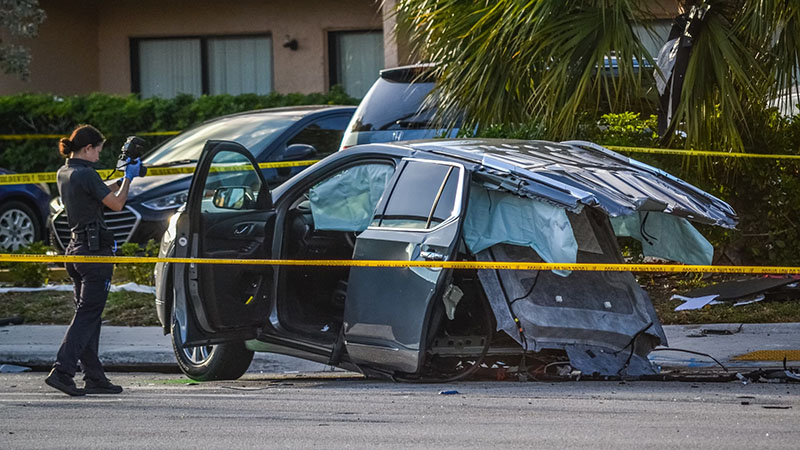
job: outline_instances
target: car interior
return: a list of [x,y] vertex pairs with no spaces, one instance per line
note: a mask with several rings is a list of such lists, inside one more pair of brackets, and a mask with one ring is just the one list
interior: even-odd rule
[[[394,170],[393,165],[382,164],[364,164],[346,168],[326,178],[309,189],[301,190],[288,205],[283,223],[283,245],[281,258],[289,259],[352,260],[357,234],[368,226],[375,208]],[[287,266],[280,269],[277,305],[282,324],[292,331],[329,343],[335,341],[341,328],[347,291],[349,267]]]

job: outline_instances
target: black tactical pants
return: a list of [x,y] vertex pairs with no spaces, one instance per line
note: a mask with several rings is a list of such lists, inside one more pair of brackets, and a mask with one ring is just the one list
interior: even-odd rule
[[[106,377],[98,356],[98,352],[102,313],[106,303],[113,270],[113,264],[83,263],[66,263],[66,269],[74,283],[75,314],[59,349],[54,367],[59,371],[71,376],[76,374],[79,359],[86,379],[102,380]],[[105,248],[93,252],[89,251],[86,243],[70,241],[65,253],[69,255],[81,255],[112,256],[111,248]]]

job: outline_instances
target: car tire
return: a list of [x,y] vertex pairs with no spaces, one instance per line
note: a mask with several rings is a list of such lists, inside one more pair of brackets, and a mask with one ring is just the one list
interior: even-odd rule
[[16,200],[12,200],[4,203],[0,208],[0,248],[4,248],[8,250],[16,250],[22,246],[41,240],[43,235],[43,227],[34,211],[26,204]]
[[178,323],[173,319],[171,327],[172,345],[179,366],[182,372],[190,378],[199,381],[228,380],[238,379],[247,371],[254,356],[254,352],[246,348],[243,342],[234,342],[219,344],[211,346],[202,346],[187,348],[183,348],[179,333],[176,329]]

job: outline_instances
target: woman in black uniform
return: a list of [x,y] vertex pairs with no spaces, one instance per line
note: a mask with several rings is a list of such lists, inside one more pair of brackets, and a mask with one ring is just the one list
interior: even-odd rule
[[[66,255],[86,255],[111,256],[114,243],[113,235],[105,223],[103,211],[104,206],[116,211],[122,210],[126,201],[131,180],[139,174],[141,163],[137,159],[126,166],[124,179],[106,184],[92,166],[98,161],[105,141],[104,136],[95,128],[89,125],[81,125],[74,130],[69,139],[64,138],[59,141],[59,153],[67,160],[57,173],[57,183],[71,231],[71,239],[65,251]],[[114,266],[109,263],[67,263],[66,268],[74,283],[75,314],[61,345],[53,368],[45,383],[71,396],[90,394],[116,394],[122,392],[122,387],[113,384],[107,379],[98,355],[98,350],[102,313],[106,303]],[[80,359],[86,388],[78,388],[73,381]]]

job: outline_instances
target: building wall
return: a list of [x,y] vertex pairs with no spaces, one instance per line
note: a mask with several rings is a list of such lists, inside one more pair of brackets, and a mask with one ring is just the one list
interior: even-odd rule
[[[327,32],[339,30],[381,29],[383,19],[378,5],[372,0],[295,0],[265,1],[243,0],[232,2],[221,2],[213,0],[119,0],[99,5],[100,24],[98,32],[99,42],[99,91],[111,93],[130,93],[131,79],[129,37],[166,37],[200,35],[218,35],[271,33],[273,41],[273,58],[274,90],[281,93],[296,92],[320,92],[328,89]],[[295,52],[282,46],[287,36],[298,41],[298,48]]]
[[[87,93],[96,91],[119,94],[131,93],[130,38],[271,33],[273,41],[273,87],[276,92],[322,92],[328,89],[327,31],[381,30],[383,21],[380,4],[374,0],[243,0],[224,2],[213,0],[116,0],[112,2],[91,0],[67,2],[60,0],[41,0],[40,5],[49,16],[40,29],[39,37],[28,42],[33,54],[32,75],[28,82],[23,82],[14,77],[0,75],[0,95],[24,92],[47,92],[62,95]],[[295,52],[283,46],[287,36],[298,41],[299,47]]]
[[39,92],[66,95],[94,92],[99,85],[97,27],[97,13],[91,2],[67,2],[56,0],[41,0],[40,5],[46,12],[48,17],[39,29],[39,34],[37,38],[20,42],[32,50],[31,75],[27,81],[21,81],[17,75],[7,75],[0,73],[0,95],[5,95],[26,92]]

